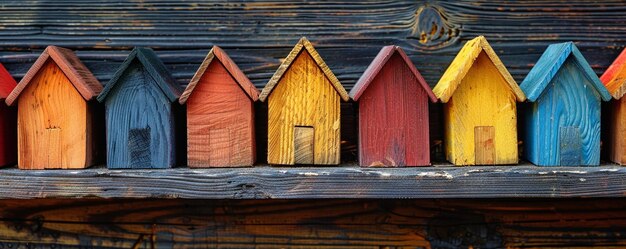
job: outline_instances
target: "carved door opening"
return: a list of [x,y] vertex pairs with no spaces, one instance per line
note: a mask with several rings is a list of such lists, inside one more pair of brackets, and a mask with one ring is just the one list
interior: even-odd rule
[[310,126],[295,126],[294,129],[294,152],[295,164],[314,164],[314,128]]

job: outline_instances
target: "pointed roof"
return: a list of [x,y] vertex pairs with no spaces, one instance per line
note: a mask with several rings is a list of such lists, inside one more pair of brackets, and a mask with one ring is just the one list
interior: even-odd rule
[[353,100],[357,101],[370,84],[372,82],[394,53],[398,53],[417,80],[417,82],[426,92],[432,103],[437,102],[437,97],[433,93],[425,80],[403,50],[398,46],[384,46],[375,58],[365,71],[352,89],[349,94]]
[[302,37],[295,46],[289,54],[281,64],[278,69],[267,84],[262,91],[259,97],[260,101],[265,101],[266,99],[271,93],[273,89],[278,83],[284,74],[295,60],[302,50],[305,49],[311,56],[333,86],[337,92],[344,101],[347,101],[349,98],[348,94],[339,81],[326,64],[321,57],[317,52],[312,45],[306,38],[307,37]]
[[252,83],[229,56],[218,46],[213,46],[212,48],[198,69],[180,97],[179,101],[181,104],[185,104],[208,67],[214,59],[217,59],[226,69],[235,80],[241,88],[250,98],[253,102],[258,100],[259,92],[257,88]]
[[145,69],[154,80],[167,98],[173,103],[180,95],[180,90],[178,85],[172,77],[163,63],[154,52],[153,50],[149,48],[135,47],[128,56],[105,87],[101,94],[97,97],[98,101],[103,102],[111,91],[118,83],[125,72],[135,59],[136,59],[142,64]]
[[616,99],[621,99],[626,92],[626,55],[626,50],[625,48],[608,68],[600,78],[603,83],[612,96]]
[[454,93],[454,92],[476,60],[482,51],[485,53],[499,72],[514,94],[519,102],[524,101],[526,98],[522,91],[489,44],[484,36],[479,36],[467,42],[460,51],[445,72],[437,84],[433,89],[433,93],[444,103],[447,103]]
[[54,46],[48,46],[38,58],[19,83],[6,99],[6,103],[9,105],[13,105],[21,93],[28,85],[47,61],[48,59],[52,59],[70,81],[80,94],[87,101],[98,95],[102,90],[102,86],[96,78],[74,53],[72,50]]
[[13,90],[16,87],[17,83],[15,80],[2,64],[0,64],[0,100],[2,100],[6,99]]
[[529,101],[533,102],[537,100],[565,62],[571,55],[578,67],[594,87],[604,101],[610,100],[611,96],[583,56],[572,41],[563,43],[549,45],[542,55],[523,81],[520,86],[526,95]]

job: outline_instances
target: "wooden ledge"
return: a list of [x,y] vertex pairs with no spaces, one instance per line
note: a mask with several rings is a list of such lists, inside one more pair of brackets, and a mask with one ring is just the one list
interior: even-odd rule
[[278,167],[260,166],[249,168],[222,168],[200,169],[179,168],[159,170],[109,170],[101,166],[82,170],[19,170],[15,168],[0,169],[0,199],[71,198],[153,198],[213,199],[314,199],[337,198],[512,198],[617,197],[626,196],[626,167],[611,165],[596,167],[540,167],[528,165],[514,166],[483,166],[461,167],[446,166],[399,168],[363,168],[353,165],[344,165],[337,167]]

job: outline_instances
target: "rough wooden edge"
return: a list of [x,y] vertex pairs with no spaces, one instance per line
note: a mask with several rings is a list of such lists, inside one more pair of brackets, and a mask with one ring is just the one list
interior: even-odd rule
[[624,49],[616,58],[612,63],[602,75],[600,79],[603,83],[607,89],[615,99],[621,99],[626,92],[626,78],[618,78],[619,74],[625,70],[626,60],[626,49]]
[[508,85],[510,89],[515,95],[518,102],[522,102],[526,100],[526,97],[524,93],[508,71],[495,52],[491,47],[484,36],[479,36],[467,42],[459,52],[443,75],[442,77],[433,90],[433,92],[443,103],[447,103],[454,93],[454,92],[473,64],[483,50]]
[[484,36],[480,36],[476,39],[479,39],[481,48],[487,54],[491,61],[500,73],[505,80],[516,97],[518,102],[522,102],[526,100],[525,95],[517,83],[497,55]]
[[112,170],[100,167],[80,170],[20,170],[13,168],[0,170],[0,181],[5,187],[0,189],[0,199],[71,198],[154,198],[205,199],[286,199],[369,198],[552,198],[589,197],[623,197],[626,192],[626,168],[618,166],[580,167],[540,167],[528,165],[516,166],[483,166],[461,167],[448,166],[391,168],[364,168],[351,165],[338,167],[271,167],[191,169],[186,168],[136,170]]
[[575,59],[579,67],[584,73],[585,76],[589,79],[596,90],[600,95],[602,100],[607,101],[611,100],[612,98],[611,94],[608,91],[604,85],[600,80],[595,72],[591,66],[583,55],[573,42],[569,42],[570,46],[572,47],[571,52]]
[[218,59],[243,90],[253,102],[258,100],[259,94],[258,90],[230,57],[218,46],[213,46],[194,75],[179,99],[179,104],[185,104],[188,99],[191,95],[197,84],[204,74],[204,73],[215,57]]
[[71,50],[54,46],[48,46],[39,57],[24,76],[20,82],[9,95],[6,100],[7,105],[13,105],[23,90],[27,87],[30,82],[50,57],[63,72],[85,100],[90,100],[102,91],[102,86],[99,82],[80,60]]
[[8,71],[1,63],[0,66],[0,100],[5,100],[17,85],[16,81]]
[[302,37],[294,47],[282,63],[266,85],[263,89],[259,97],[259,98],[263,103],[271,93],[273,89],[278,83],[284,74],[302,50],[304,48],[305,48],[329,80],[337,92],[340,96],[342,100],[347,101],[349,100],[349,95],[321,57],[317,52],[312,45],[306,38],[307,37]]
[[157,83],[158,87],[162,90],[163,94],[173,103],[180,96],[180,92],[178,88],[178,85],[171,76],[163,64],[152,50],[148,48],[135,47],[116,71],[111,79],[106,85],[97,98],[98,102],[103,102],[111,91],[117,84],[121,77],[130,65],[134,59],[138,59],[140,62]]

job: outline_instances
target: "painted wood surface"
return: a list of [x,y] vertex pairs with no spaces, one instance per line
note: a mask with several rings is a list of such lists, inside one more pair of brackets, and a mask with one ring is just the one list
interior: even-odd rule
[[[0,103],[0,166],[3,166],[13,164],[17,162],[17,113],[15,108],[5,105],[5,103]],[[15,80],[2,64],[0,64],[0,101],[4,101],[16,86],[17,82]]]
[[420,81],[412,72],[407,63],[398,52],[391,52],[390,57],[366,88],[358,100],[359,112],[359,163],[363,166],[421,166],[430,165],[429,121],[428,110],[429,97],[426,90],[422,87]]
[[136,59],[129,64],[119,79],[119,83],[111,91],[105,102],[106,108],[107,136],[107,167],[112,168],[166,168],[174,166],[175,154],[174,145],[174,122],[172,114],[172,105],[160,89],[151,75],[147,73],[143,64]]
[[254,106],[251,100],[219,60],[213,60],[207,68],[186,103],[187,107],[187,136],[188,150],[187,159],[189,167],[204,167],[251,166],[255,160],[255,153]]
[[602,123],[603,128],[608,130],[602,138],[605,142],[602,149],[608,150],[608,159],[621,165],[626,164],[626,146],[625,142],[626,130],[626,119],[623,96],[626,91],[626,67],[624,67],[626,60],[626,50],[623,50],[618,56],[600,78],[601,81],[613,97],[605,111],[604,115],[608,115],[607,122]]
[[31,247],[85,247],[132,248],[141,236],[145,238],[135,246],[150,249],[152,237],[156,248],[324,248],[547,248],[621,248],[626,246],[626,239],[622,231],[626,228],[626,222],[622,215],[626,202],[623,198],[609,199],[576,199],[492,200],[486,199],[420,200],[307,200],[296,202],[273,200],[212,201],[200,200],[61,200],[3,201],[0,212],[4,218],[0,223],[3,232],[0,242],[6,247],[14,248]]
[[600,81],[580,52],[573,43],[567,42],[549,46],[521,85],[521,87],[532,104],[526,112],[525,136],[526,146],[525,153],[528,160],[534,164],[543,166],[572,165],[591,166],[600,164],[600,145],[601,101],[607,101],[611,99],[611,95]]
[[86,122],[90,117],[90,109],[87,103],[62,71],[53,60],[49,59],[33,77],[18,100],[18,166],[23,169],[83,168],[92,164],[90,150],[92,135],[88,134],[90,122]]
[[294,127],[299,126],[309,126],[313,128],[314,137],[313,146],[313,164],[324,165],[335,165],[340,163],[340,101],[350,98],[347,93],[306,38],[302,38],[296,45],[261,93],[259,100],[268,102],[268,163],[272,164],[289,165],[295,164],[295,150]]
[[[517,112],[516,101],[517,97],[494,64],[486,53],[480,52],[458,84],[453,94],[444,106],[445,128],[445,148],[447,160],[456,165],[476,165],[476,151],[482,151],[483,149],[475,147],[477,136],[475,132],[476,127],[484,126],[493,127],[495,134],[492,141],[495,152],[495,158],[492,164],[514,164],[518,163],[517,128]],[[464,61],[466,55],[462,51],[457,58]],[[448,71],[455,71],[452,64]],[[436,91],[434,90],[435,94],[440,94]]]

